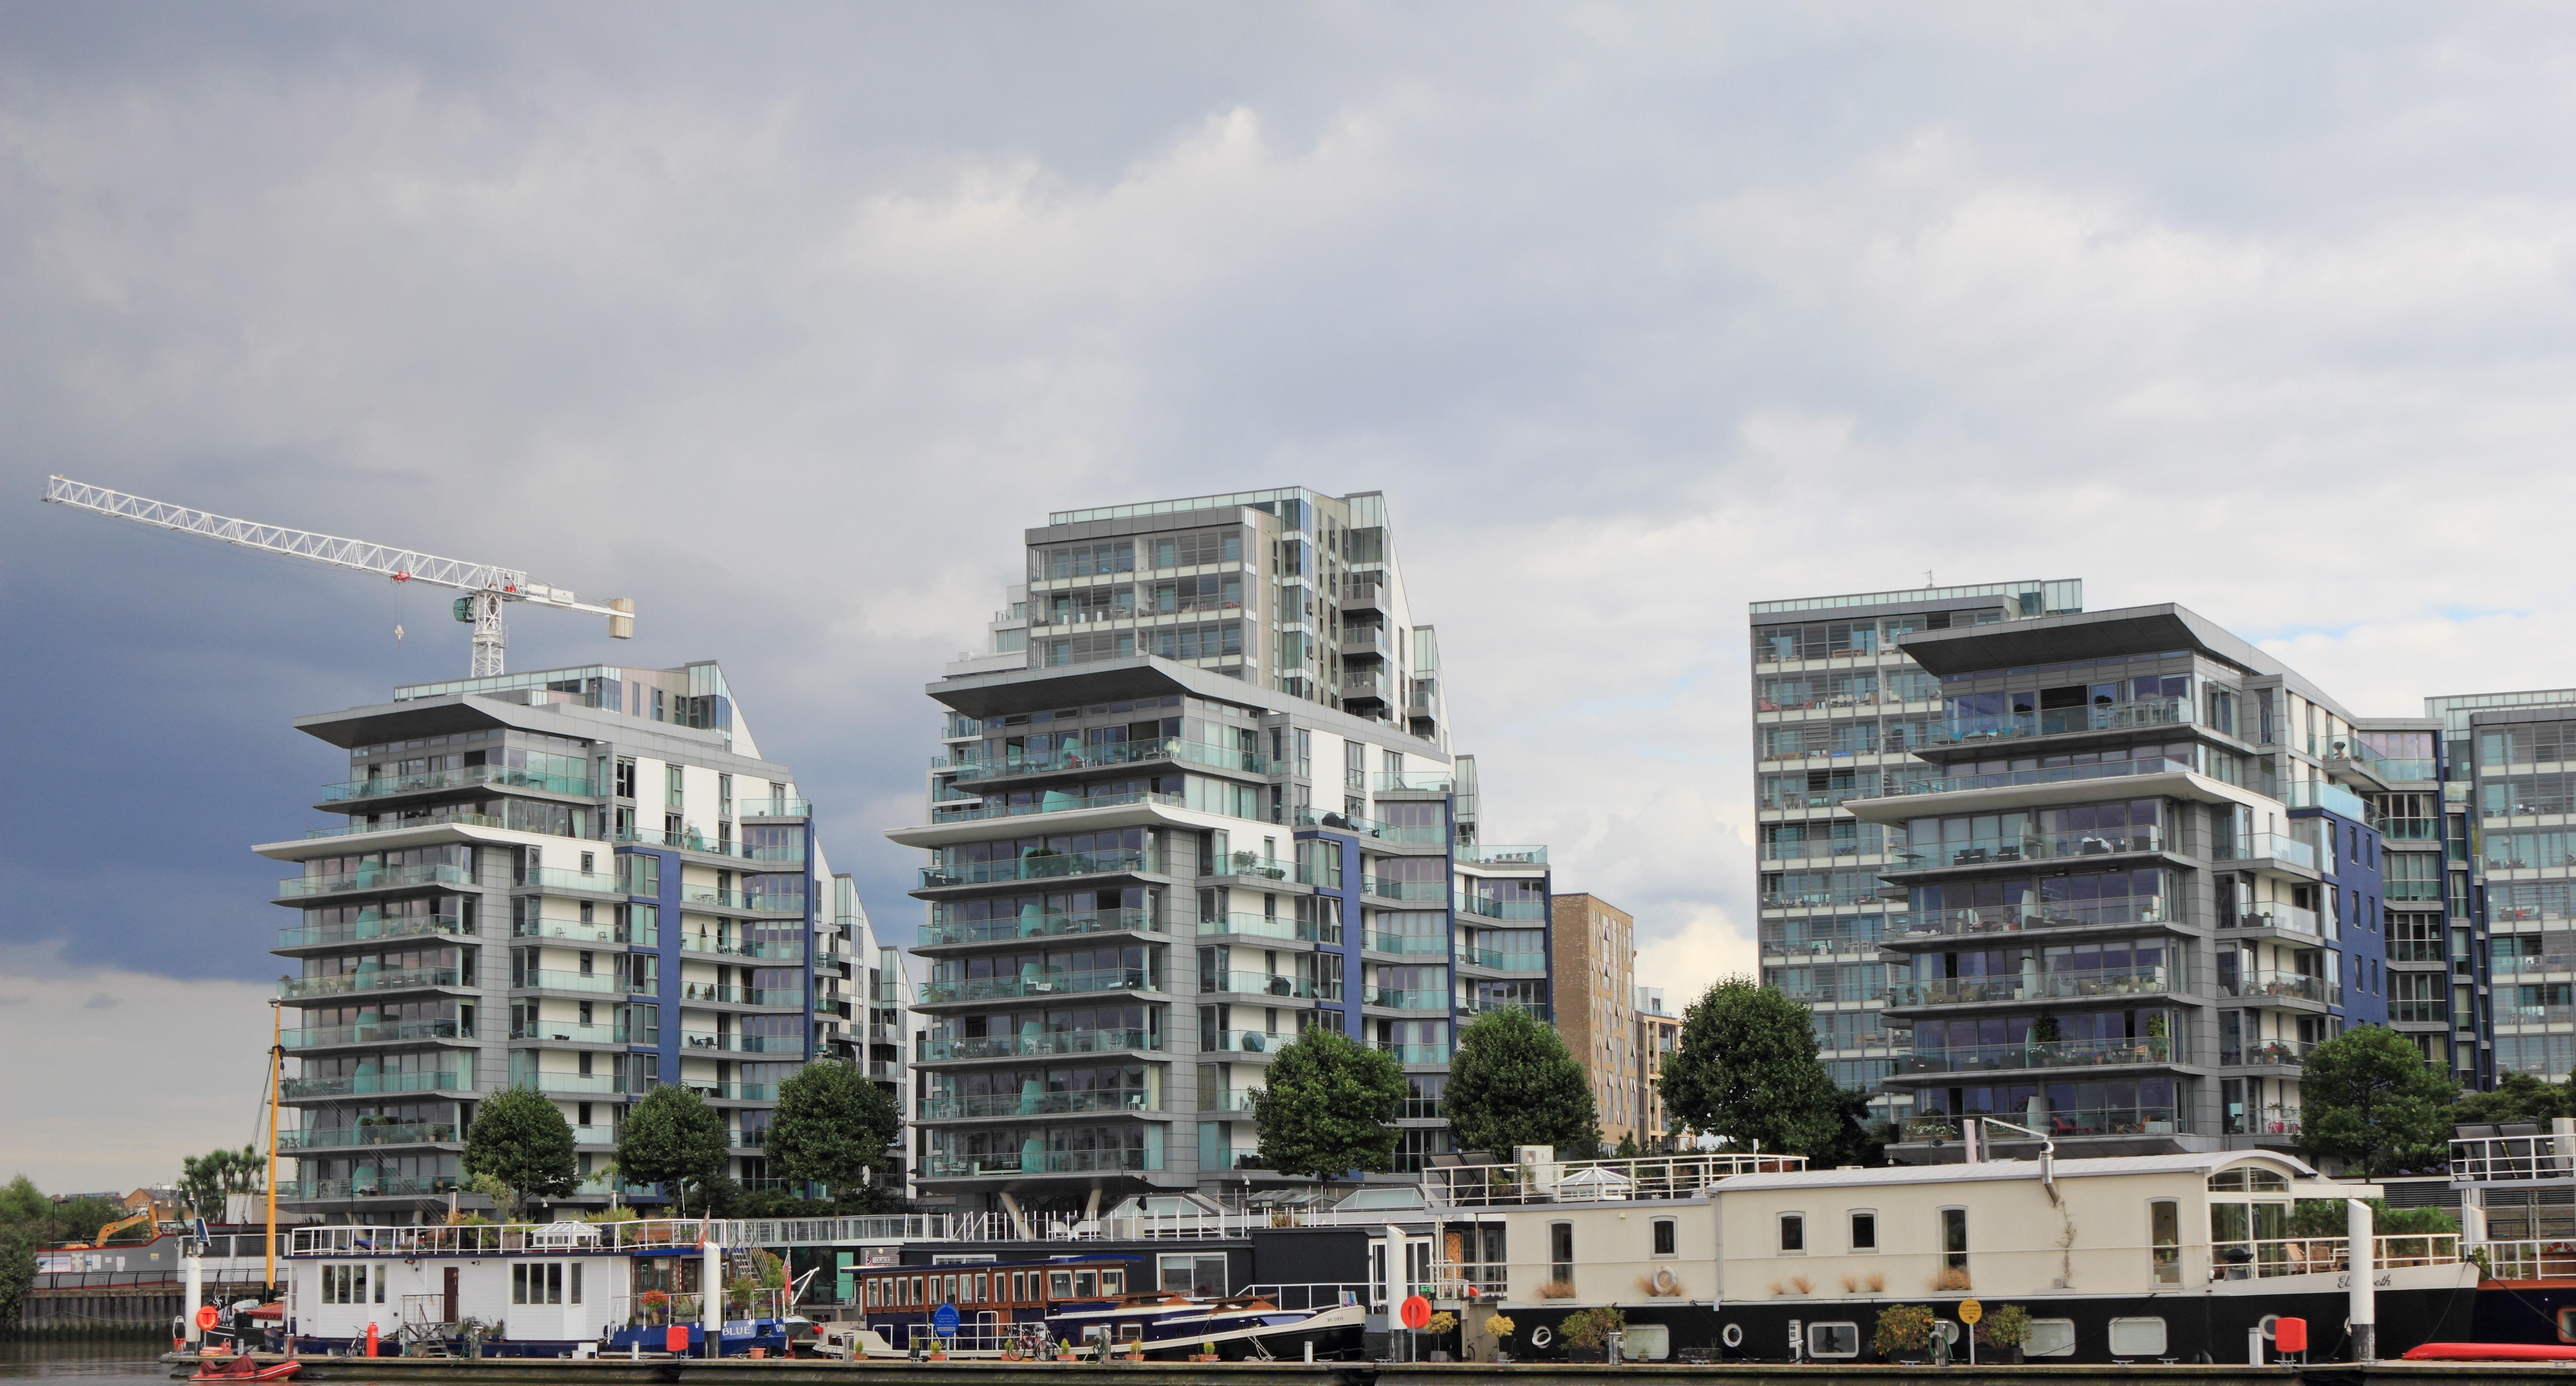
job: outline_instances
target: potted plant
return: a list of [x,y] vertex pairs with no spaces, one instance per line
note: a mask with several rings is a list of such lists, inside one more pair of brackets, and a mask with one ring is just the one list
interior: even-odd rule
[[1913,1362],[1929,1345],[1935,1321],[1932,1310],[1928,1306],[1897,1304],[1883,1309],[1878,1316],[1872,1347],[1883,1357],[1899,1362]]
[[1213,1341],[1203,1341],[1201,1353],[1193,1354],[1191,1360],[1195,1362],[1214,1362],[1219,1360]]
[[1516,1328],[1514,1321],[1498,1311],[1489,1315],[1484,1321],[1482,1326],[1485,1333],[1495,1341],[1495,1362],[1508,1363],[1510,1356],[1504,1345]]
[[1582,1351],[1585,1360],[1592,1360],[1593,1354],[1601,1352],[1610,1334],[1624,1330],[1624,1313],[1615,1307],[1603,1306],[1595,1309],[1579,1310],[1566,1316],[1559,1326],[1559,1332],[1570,1348]]
[[668,1292],[657,1289],[648,1289],[638,1296],[638,1302],[644,1312],[648,1322],[657,1322],[672,1301]]
[[1069,1340],[1059,1340],[1057,1347],[1057,1361],[1068,1363],[1075,1361],[1075,1356]]
[[2032,1319],[2027,1309],[2016,1305],[2005,1304],[1991,1309],[1975,1327],[1977,1341],[2004,1349],[2009,1353],[2008,1362],[2022,1363],[2024,1347],[2030,1335]]

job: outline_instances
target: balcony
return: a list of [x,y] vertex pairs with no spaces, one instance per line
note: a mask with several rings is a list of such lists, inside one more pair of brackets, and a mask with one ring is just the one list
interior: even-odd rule
[[1368,988],[1363,992],[1364,1005],[1414,1011],[1448,1011],[1451,1007],[1451,994],[1448,990]]
[[2261,1039],[2245,1043],[2240,1047],[2232,1047],[2222,1042],[2219,1062],[2223,1066],[2302,1067],[2315,1042],[2292,1039]]
[[[917,946],[925,947],[1010,941],[1020,939],[1122,931],[1163,933],[1165,928],[1144,909],[1121,909],[1068,914],[1020,915],[1007,918],[927,924],[920,929]],[[1202,923],[1199,933],[1209,933],[1209,927]]]
[[2114,830],[2058,837],[2027,835],[2011,840],[1996,838],[1962,840],[1902,854],[1902,865],[1890,868],[1890,874],[1950,868],[2111,856],[2164,850],[2161,829],[2150,826],[2131,830]]
[[285,1079],[280,1085],[281,1096],[287,1100],[395,1093],[448,1091],[472,1092],[473,1084],[470,1074],[463,1071],[428,1071]]
[[616,874],[541,867],[517,871],[514,883],[517,887],[605,894],[624,894],[624,882]]
[[1886,931],[1882,915],[1862,915],[1854,917],[1826,919],[1795,919],[1763,922],[1759,927],[1763,936],[1759,951],[1766,957],[1824,956],[1848,952],[1875,953]]
[[988,1094],[960,1096],[926,1096],[919,1100],[918,1118],[936,1120],[1054,1115],[1136,1113],[1160,1110],[1150,1104],[1146,1092],[1124,1090],[1099,1090],[1071,1092]]
[[583,1024],[573,1021],[523,1021],[511,1025],[509,1036],[514,1041],[548,1041],[570,1043],[604,1045],[651,1044],[655,1041],[649,1035],[639,1038],[625,1026],[610,1024]]
[[1543,845],[1511,844],[1462,844],[1456,850],[1453,857],[1462,864],[1494,866],[1547,866],[1549,849]]
[[2219,988],[2222,994],[2251,999],[2273,999],[2311,1002],[2323,1005],[2341,1005],[2340,980],[2276,970],[2256,970],[2233,982],[2222,981]]
[[754,863],[801,863],[807,860],[803,841],[789,845],[752,847],[722,836],[711,840],[695,828],[675,832],[644,832],[618,835],[616,842],[721,856]]
[[443,1039],[473,1038],[460,1033],[458,1021],[450,1020],[362,1023],[282,1030],[280,1037],[282,1048],[296,1049]]
[[1363,950],[1399,955],[1436,956],[1447,954],[1452,947],[1447,935],[1400,935],[1371,930],[1363,932]]
[[[1161,869],[1152,849],[1125,849],[1108,852],[1076,853],[1043,852],[1006,861],[962,862],[920,869],[919,889],[968,885],[1050,879],[1084,875],[1154,873]],[[1237,856],[1250,857],[1255,854],[1243,853]]]
[[1978,790],[2123,778],[2143,775],[2194,772],[2190,763],[2160,758],[2144,758],[2095,764],[2048,767],[2027,770],[1905,779],[1900,787],[1890,792],[1895,796],[1917,796]]
[[679,1046],[683,1053],[729,1052],[782,1054],[801,1057],[805,1050],[804,1036],[767,1036],[699,1030],[682,1030]]
[[2266,902],[2253,909],[2233,916],[2222,915],[2218,923],[2218,928],[2271,928],[2314,937],[2322,937],[2320,917],[2317,912],[2278,902]]
[[781,914],[802,917],[805,913],[807,897],[800,894],[758,893],[697,887],[683,889],[679,896],[684,905],[709,907],[755,913]]
[[681,990],[682,1003],[694,1003],[804,1009],[807,993],[801,988],[742,986],[683,982]]
[[2319,808],[2356,821],[2367,821],[2367,812],[2364,801],[2350,790],[2326,781],[2294,781],[2279,785],[2276,797],[2290,808]]
[[512,990],[547,990],[575,992],[598,995],[623,993],[626,989],[611,972],[570,972],[558,970],[527,969],[513,971],[511,986]]
[[605,921],[588,922],[540,919],[516,922],[511,926],[511,938],[553,939],[582,944],[622,945],[628,941],[613,922]]
[[709,1100],[756,1102],[776,1102],[778,1084],[684,1082],[679,1084]]
[[1373,670],[1345,670],[1340,683],[1341,692],[1346,699],[1370,699],[1385,701],[1392,699],[1395,681],[1393,676]]
[[924,1004],[1020,997],[1090,994],[1156,990],[1151,969],[1132,969],[1102,969],[1083,972],[1059,972],[1018,977],[938,980],[920,984],[917,999]]
[[1932,745],[1974,745],[1988,742],[2188,724],[2194,720],[2190,700],[2158,698],[2016,714],[1958,717],[1932,725],[1929,736]]
[[533,1073],[522,1072],[513,1076],[514,1086],[525,1086],[544,1093],[556,1093],[580,1097],[598,1097],[618,1094],[623,1090],[614,1074],[583,1074],[571,1072],[538,1071]]
[[584,798],[597,798],[596,786],[585,777],[546,775],[526,770],[487,765],[410,775],[373,778],[322,786],[321,802],[353,801],[397,795],[492,786],[525,789]]
[[1371,777],[1372,790],[1379,793],[1396,792],[1448,793],[1452,790],[1454,773],[1446,768],[1437,770],[1386,772],[1378,772]]
[[1334,999],[1328,992],[1328,985],[1319,985],[1318,979],[1236,971],[1214,971],[1201,973],[1201,993],[1224,993],[1298,999]]
[[2103,998],[2168,994],[2172,988],[2171,970],[2163,966],[2137,969],[2066,970],[2006,976],[1941,978],[1897,983],[1884,993],[1889,1008]]
[[748,939],[728,936],[708,937],[684,932],[679,935],[679,946],[684,953],[743,958],[775,965],[799,964],[805,961],[806,948],[804,939]]
[[474,985],[470,980],[461,980],[458,968],[362,970],[358,972],[282,979],[277,993],[284,999],[298,999],[366,992],[381,992]]
[[812,818],[813,813],[811,801],[800,797],[779,797],[758,801],[743,801],[736,806],[737,819],[795,820]]
[[276,947],[280,949],[368,942],[383,939],[469,934],[460,917],[441,915],[364,917],[352,922],[312,926],[292,926],[278,930]]
[[2149,925],[2181,922],[2164,907],[2163,897],[2133,897],[2115,904],[2087,906],[2047,902],[2034,907],[2011,906],[1884,914],[1884,941],[1894,943],[1935,938],[2118,925]]
[[1546,906],[1544,900],[1504,900],[1460,893],[1453,901],[1454,910],[1486,918],[1535,921],[1547,919]]
[[352,872],[290,877],[280,880],[274,899],[304,898],[350,891],[383,891],[441,885],[468,886],[475,884],[466,869],[443,862],[401,867],[375,867]]
[[1370,1047],[1392,1055],[1403,1065],[1447,1065],[1450,1060],[1450,1047],[1446,1044],[1406,1044],[1372,1041]]
[[307,840],[334,838],[447,826],[464,826],[505,829],[509,826],[504,818],[476,813],[460,812],[383,819],[375,822],[353,821],[343,826],[308,829],[303,836]]
[[1220,1089],[1212,1092],[1202,1091],[1199,1095],[1198,1108],[1201,1114],[1226,1113],[1254,1113],[1257,1109],[1257,1103],[1265,1089]]
[[1456,954],[1457,960],[1463,964],[1500,972],[1534,974],[1545,973],[1548,968],[1548,958],[1544,952],[1506,952],[1494,950],[1461,947]]
[[1453,887],[1443,881],[1401,881],[1365,874],[1361,879],[1362,894],[1391,901],[1440,904],[1449,898]]
[[1319,809],[1309,805],[1292,805],[1272,815],[1273,820],[1297,827],[1327,828],[1387,840],[1418,843],[1445,841],[1445,833],[1439,828],[1391,828],[1379,821],[1328,809]]
[[[2541,974],[2576,970],[2576,954],[2558,953],[2525,953],[2509,954],[2499,953],[2493,959],[2493,972],[2499,976],[2526,974]],[[2436,958],[2427,961],[2440,961]]]
[[1320,925],[1314,921],[1243,913],[1230,913],[1215,919],[1200,921],[1196,927],[1199,938],[1261,938],[1287,942],[1341,944],[1342,934],[1340,925]]
[[283,1200],[313,1201],[376,1197],[443,1197],[464,1187],[456,1176],[423,1176],[419,1177],[368,1177],[353,1179],[279,1181],[278,1197]]
[[2319,870],[2319,852],[2316,846],[2286,834],[2254,833],[2242,847],[2230,840],[2216,843],[2212,855],[2213,860],[2270,859],[2283,861],[2310,871]]
[[[2046,1120],[2046,1131],[2053,1137],[2189,1134],[2193,1130],[2184,1111],[2170,1106],[2142,1106],[2051,1109]],[[1903,1126],[1903,1140],[1910,1143],[1960,1140],[1959,1121],[1947,1115],[1934,1114],[1911,1118]],[[2026,1139],[2013,1132],[1990,1132],[1987,1138],[2003,1144]],[[1970,1116],[2000,1116],[2017,1124],[2026,1124],[2024,1111],[2007,1114],[1979,1112]]]
[[320,1150],[456,1142],[462,1139],[455,1123],[372,1123],[353,1127],[280,1131],[278,1138],[279,1149]]
[[2032,1041],[2022,1043],[1956,1047],[1934,1050],[1917,1049],[1894,1059],[1896,1075],[1972,1073],[2109,1066],[2162,1065],[2174,1062],[2174,1045],[2165,1037],[2149,1036],[2132,1039]]
[[1279,881],[1285,881],[1295,877],[1302,883],[1308,883],[1293,861],[1269,857],[1253,851],[1235,851],[1210,863],[1202,872],[1202,876],[1222,876]]
[[918,1046],[919,1062],[934,1062],[1065,1055],[1154,1052],[1163,1048],[1157,1033],[1141,1029],[1067,1031],[968,1038],[925,1037]]
[[[2576,1023],[2576,1006],[2562,1005],[2521,1005],[2498,1002],[2494,1007],[2495,1023],[2499,1026],[2538,1026]],[[2440,1003],[2435,1001],[2433,1018],[2440,1019]]]
[[1266,1030],[1200,1030],[1199,1035],[1199,1052],[1203,1054],[1274,1054],[1296,1042],[1297,1036],[1274,1034]]
[[934,1152],[922,1160],[921,1176],[932,1178],[966,1178],[1005,1175],[1140,1171],[1158,1168],[1148,1163],[1146,1151],[1128,1150],[1036,1151],[966,1156]]
[[1050,791],[1036,804],[983,804],[975,806],[943,807],[934,806],[932,820],[935,824],[1000,819],[1100,809],[1140,804],[1154,804],[1173,809],[1186,809],[1185,796],[1140,792],[1095,796]]
[[1263,776],[1274,772],[1269,758],[1254,751],[1234,750],[1175,738],[1110,744],[1012,756],[1001,759],[934,757],[931,768],[951,770],[959,782],[1157,762],[1174,761]]

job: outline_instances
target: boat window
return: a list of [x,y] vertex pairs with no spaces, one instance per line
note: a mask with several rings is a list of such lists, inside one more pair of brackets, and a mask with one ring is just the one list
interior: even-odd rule
[[1622,1357],[1633,1360],[1666,1360],[1670,1354],[1670,1332],[1668,1326],[1659,1324],[1632,1324],[1623,1329],[1621,1341]]
[[1969,1247],[1967,1217],[1967,1210],[1963,1208],[1947,1208],[1941,1210],[1943,1264],[1945,1268],[1963,1270],[1967,1269]]
[[1121,1341],[1131,1342],[1140,1341],[1142,1336],[1142,1325],[1137,1323],[1126,1323],[1118,1326],[1118,1336]]
[[1651,1254],[1660,1258],[1677,1255],[1677,1221],[1670,1218],[1657,1218],[1651,1222]]
[[1807,1324],[1807,1353],[1812,1358],[1857,1358],[1861,1341],[1859,1326],[1856,1322],[1829,1322]]
[[1100,1274],[1100,1291],[1103,1296],[1112,1297],[1123,1295],[1123,1270],[1103,1270]]
[[2023,1346],[2024,1356],[2071,1356],[2075,1348],[2075,1327],[2073,1319],[2059,1318],[2031,1319],[2029,1335]]
[[1550,1283],[1571,1285],[1574,1275],[1573,1224],[1569,1222],[1552,1222],[1550,1226]]
[[566,1302],[575,1305],[583,1304],[583,1265],[577,1262],[571,1264],[568,1269],[568,1286]]
[[2560,1309],[2557,1318],[2558,1335],[2562,1343],[2576,1343],[2576,1308]]
[[2245,1191],[2247,1170],[2241,1166],[2216,1172],[2208,1178],[2207,1186],[2210,1191]]
[[1802,1253],[1804,1249],[1804,1224],[1803,1213],[1784,1213],[1779,1215],[1778,1238],[1779,1250],[1784,1253]]
[[1071,1298],[1073,1294],[1073,1282],[1072,1273],[1068,1271],[1052,1271],[1047,1273],[1049,1295],[1050,1299],[1062,1299]]
[[1229,1286],[1226,1259],[1222,1254],[1167,1253],[1160,1256],[1158,1262],[1160,1289],[1183,1294],[1223,1294]]
[[2109,1323],[2109,1353],[2115,1357],[2151,1357],[2165,1354],[2167,1346],[2166,1321],[2160,1317],[2112,1318]]
[[1857,1252],[1873,1251],[1877,1249],[1874,1210],[1855,1210],[1850,1213],[1850,1250]]
[[1093,1298],[1099,1293],[1097,1272],[1090,1270],[1078,1270],[1073,1273],[1074,1277],[1074,1295],[1078,1298]]
[[990,1302],[992,1297],[991,1292],[990,1277],[984,1273],[977,1273],[974,1278],[974,1297],[977,1302]]
[[2176,1200],[2155,1200],[2150,1203],[2151,1270],[2154,1282],[2159,1285],[2178,1286],[2182,1283],[2181,1252],[2179,1241],[2179,1206]]

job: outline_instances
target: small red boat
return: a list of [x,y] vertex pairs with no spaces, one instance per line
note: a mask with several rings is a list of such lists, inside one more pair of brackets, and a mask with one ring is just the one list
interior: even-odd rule
[[2511,1362],[2576,1361],[2576,1345],[2509,1343],[2426,1343],[2403,1354],[2404,1360],[2471,1362]]
[[288,1380],[300,1373],[302,1362],[290,1359],[262,1364],[249,1357],[241,1357],[220,1365],[213,1362],[202,1362],[191,1381],[263,1382]]

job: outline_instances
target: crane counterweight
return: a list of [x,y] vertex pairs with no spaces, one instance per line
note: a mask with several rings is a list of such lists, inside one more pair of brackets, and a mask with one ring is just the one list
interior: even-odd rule
[[616,598],[604,606],[581,603],[570,590],[530,582],[523,571],[438,557],[410,550],[231,518],[54,476],[49,479],[42,500],[168,530],[212,538],[230,544],[388,576],[398,582],[422,581],[466,592],[456,603],[457,620],[474,624],[472,677],[501,675],[505,642],[503,603],[520,601],[607,617],[611,639],[632,639],[635,607],[631,599]]

